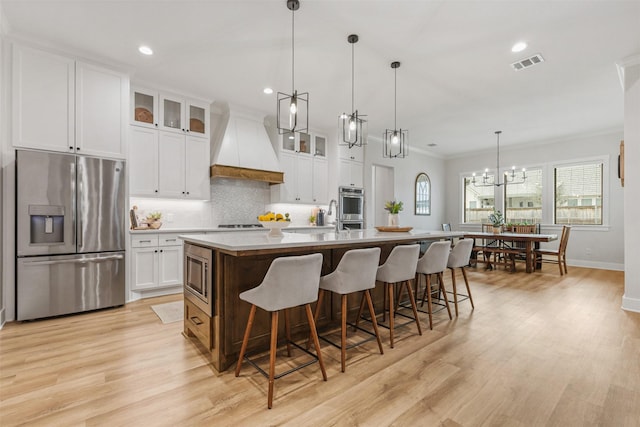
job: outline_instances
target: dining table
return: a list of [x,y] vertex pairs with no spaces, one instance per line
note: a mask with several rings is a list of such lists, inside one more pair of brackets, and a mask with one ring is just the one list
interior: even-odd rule
[[464,232],[463,237],[466,238],[490,240],[498,242],[502,247],[506,243],[520,242],[524,243],[525,261],[527,273],[532,273],[535,269],[535,261],[534,250],[537,243],[554,241],[558,239],[558,234],[523,233],[501,232],[502,233],[482,232]]

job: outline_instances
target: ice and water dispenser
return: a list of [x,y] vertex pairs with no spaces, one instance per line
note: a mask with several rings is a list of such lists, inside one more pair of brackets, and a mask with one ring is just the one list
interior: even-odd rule
[[36,205],[29,205],[28,211],[30,218],[30,245],[47,244],[60,244],[64,243],[64,206]]

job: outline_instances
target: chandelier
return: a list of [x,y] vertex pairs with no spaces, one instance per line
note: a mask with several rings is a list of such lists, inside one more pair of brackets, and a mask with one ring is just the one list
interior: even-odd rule
[[383,135],[383,157],[388,158],[405,158],[408,154],[408,130],[398,129],[396,121],[397,111],[397,69],[400,65],[400,62],[395,61],[391,63],[391,68],[394,69],[394,130],[386,129]]
[[278,92],[277,107],[277,126],[279,134],[298,132],[306,132],[308,129],[308,101],[309,95],[307,92],[299,94],[295,88],[295,59],[294,24],[295,11],[300,7],[299,0],[286,0],[287,8],[292,11],[292,92],[289,94]]
[[509,184],[520,184],[525,182],[527,177],[525,168],[522,168],[521,174],[516,175],[515,166],[512,167],[510,171],[504,171],[504,180],[500,182],[500,153],[499,138],[502,131],[495,131],[497,138],[497,153],[496,174],[490,177],[488,173],[490,169],[486,168],[482,176],[482,183],[477,183],[476,178],[476,173],[473,173],[472,182],[475,187],[489,187],[494,186],[498,187]]
[[344,113],[339,116],[339,121],[342,132],[342,138],[339,142],[340,145],[345,145],[351,148],[355,146],[360,147],[366,143],[367,121],[362,118],[367,116],[359,114],[357,109],[354,108],[354,45],[358,42],[359,38],[358,35],[350,34],[347,39],[352,48],[352,64],[351,83],[352,87],[351,100],[351,114]]

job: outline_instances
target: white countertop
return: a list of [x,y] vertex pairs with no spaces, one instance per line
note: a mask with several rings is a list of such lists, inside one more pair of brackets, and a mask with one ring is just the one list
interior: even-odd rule
[[[196,233],[231,232],[235,233],[240,232],[245,232],[268,231],[264,228],[229,228],[207,227],[194,227],[172,228],[166,227],[168,228],[135,230],[129,230],[129,234],[140,234],[163,233]],[[331,231],[335,229],[334,225],[325,226],[291,225],[284,231],[311,230],[322,230]]]
[[412,230],[408,232],[380,232],[375,229],[366,229],[335,232],[319,233],[286,233],[281,237],[268,237],[268,230],[262,230],[262,233],[251,232],[239,233],[225,233],[185,235],[179,237],[185,241],[222,250],[233,251],[243,251],[314,246],[328,246],[369,243],[383,243],[389,241],[405,240],[409,241],[424,240],[438,240],[451,237],[461,237],[463,232],[452,232],[417,230]]

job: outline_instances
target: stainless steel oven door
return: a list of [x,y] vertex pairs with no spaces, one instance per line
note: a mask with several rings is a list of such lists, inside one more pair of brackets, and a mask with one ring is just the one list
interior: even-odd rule
[[364,197],[357,195],[342,195],[340,198],[340,219],[343,221],[359,221],[363,220],[363,205]]
[[212,254],[211,250],[192,245],[186,244],[184,254],[185,258],[184,275],[184,284],[186,295],[190,301],[207,313],[213,315],[212,300],[212,273],[211,269],[212,259]]

